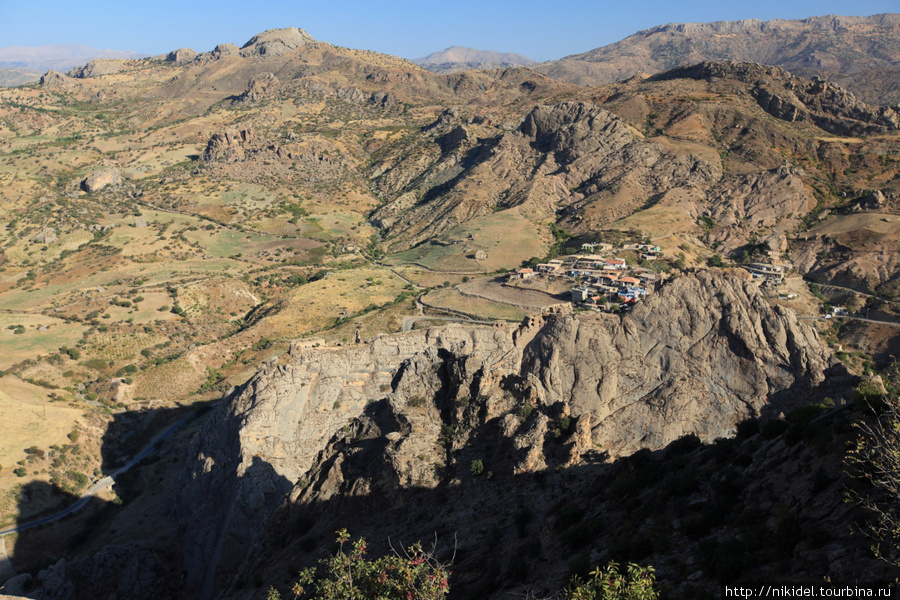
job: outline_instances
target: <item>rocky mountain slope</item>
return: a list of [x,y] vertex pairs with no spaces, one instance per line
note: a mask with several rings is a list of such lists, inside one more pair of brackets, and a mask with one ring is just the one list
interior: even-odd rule
[[[244,386],[234,391],[197,436],[177,513],[185,528],[185,564],[190,588],[207,598],[214,589],[229,589],[226,597],[253,597],[237,590],[234,571],[253,554],[254,564],[270,561],[260,553],[280,553],[276,547],[260,546],[259,533],[288,493],[294,505],[310,507],[368,497],[372,510],[351,519],[382,531],[376,507],[399,507],[401,497],[416,489],[436,492],[463,484],[471,461],[482,456],[496,481],[508,481],[554,468],[577,468],[601,457],[629,455],[642,448],[656,451],[687,435],[708,442],[733,434],[736,423],[756,414],[773,416],[825,394],[840,394],[847,380],[814,333],[788,312],[770,307],[748,279],[735,273],[709,272],[677,281],[625,317],[574,315],[551,311],[516,326],[466,328],[457,326],[379,338],[368,344],[339,349],[293,349],[282,361],[268,364]],[[457,529],[468,548],[478,538],[478,519],[468,524],[466,517],[477,505],[446,505],[442,529]]]
[[[564,103],[533,108],[512,131],[498,131],[477,115],[465,121],[459,111],[449,110],[424,131],[434,139],[430,162],[406,160],[402,154],[376,165],[376,187],[383,198],[395,198],[374,212],[375,223],[389,231],[389,241],[396,249],[416,245],[472,219],[513,208],[535,221],[557,220],[572,233],[585,234],[619,220],[626,223],[641,210],[678,212],[686,230],[700,233],[695,223],[700,215],[710,216],[716,225],[706,239],[731,254],[754,240],[775,235],[783,240],[819,202],[810,183],[842,166],[798,162],[797,158],[846,147],[825,138],[829,135],[843,137],[891,133],[900,127],[897,112],[890,108],[868,106],[834,84],[797,78],[778,68],[746,63],[702,63],[643,79],[639,78],[596,92],[593,103]],[[819,134],[800,133],[793,123],[810,124]]]
[[456,46],[432,53],[426,56],[411,61],[431,71],[439,73],[450,73],[459,71],[514,67],[533,65],[537,62],[518,54],[479,50],[471,48]]
[[584,85],[594,85],[622,80],[639,73],[653,73],[703,61],[728,61],[752,62],[778,66],[804,77],[823,76],[851,90],[866,101],[879,104],[900,104],[900,43],[900,14],[881,14],[868,17],[824,16],[795,20],[762,21],[751,19],[730,22],[670,24],[641,31],[617,43],[539,65],[536,69],[555,78]]

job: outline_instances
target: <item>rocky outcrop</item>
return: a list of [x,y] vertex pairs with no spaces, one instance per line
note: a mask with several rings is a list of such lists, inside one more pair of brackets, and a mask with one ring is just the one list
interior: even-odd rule
[[241,48],[240,54],[245,57],[268,56],[279,56],[315,41],[315,39],[303,30],[295,27],[268,30],[253,37]]
[[[192,461],[178,506],[179,519],[187,525],[185,563],[190,587],[206,595],[225,584],[252,547],[259,528],[290,491],[294,502],[319,503],[344,493],[390,504],[400,491],[415,487],[432,488],[469,466],[463,449],[491,445],[509,449],[493,468],[497,477],[532,472],[551,466],[578,464],[601,447],[611,455],[629,454],[641,448],[658,449],[688,434],[707,441],[733,434],[736,423],[756,413],[774,414],[814,396],[828,381],[829,373],[840,371],[813,331],[787,311],[769,306],[751,281],[736,273],[713,271],[679,279],[623,317],[552,312],[527,318],[520,326],[470,327],[453,326],[378,338],[370,344],[320,349],[295,347],[280,361],[271,361],[245,385],[233,391],[195,439]],[[566,444],[555,450],[561,416],[571,419]],[[345,453],[353,440],[368,440],[359,455]],[[450,443],[448,455],[439,449]]]
[[202,155],[202,160],[209,162],[229,162],[242,160],[245,156],[245,148],[254,141],[254,129],[246,129],[241,131],[229,130],[214,134],[207,143],[207,146]]
[[110,185],[118,185],[121,180],[121,173],[116,169],[107,169],[101,171],[93,172],[81,182],[81,189],[89,193],[97,192]]
[[123,70],[124,64],[123,60],[105,59],[96,59],[88,62],[85,66],[73,68],[68,74],[71,77],[82,79],[114,74]]
[[182,49],[175,50],[169,53],[166,58],[167,61],[177,64],[185,64],[192,61],[197,58],[198,54],[197,52],[189,48],[180,48]]
[[762,172],[725,178],[707,194],[711,204],[708,214],[716,222],[716,226],[708,237],[708,241],[724,252],[731,252],[756,239],[759,231],[767,231],[766,236],[776,236],[773,241],[782,251],[786,249],[783,239],[786,232],[793,231],[816,204],[815,199],[804,184],[801,170],[788,166]]
[[279,89],[280,83],[277,77],[273,74],[269,72],[264,72],[253,76],[249,80],[247,89],[234,100],[234,104],[245,104],[249,105],[257,103],[263,99],[272,95]]
[[40,77],[39,84],[50,89],[68,86],[72,83],[70,78],[62,73],[52,70],[50,70]]
[[52,227],[44,227],[39,233],[32,238],[33,242],[44,244],[50,244],[58,240],[57,231]]
[[231,43],[217,45],[212,52],[213,58],[220,58],[225,56],[229,56],[239,54],[240,50],[235,44]]

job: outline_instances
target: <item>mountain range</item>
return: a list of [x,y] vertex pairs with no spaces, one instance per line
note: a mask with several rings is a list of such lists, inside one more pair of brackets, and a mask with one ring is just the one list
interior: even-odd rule
[[537,62],[518,54],[479,50],[471,48],[455,46],[432,53],[425,57],[411,60],[416,64],[434,72],[445,73],[467,70],[471,70],[508,67],[513,66],[527,66],[536,64]]
[[80,44],[55,44],[34,47],[12,46],[0,48],[0,85],[19,85],[37,81],[41,74],[49,70],[64,71],[84,64],[94,59],[117,59],[142,58],[148,55],[135,52],[94,48]]
[[[567,583],[611,562],[653,565],[664,598],[716,597],[733,581],[894,581],[900,570],[872,553],[900,548],[890,535],[873,540],[858,532],[897,500],[848,465],[847,448],[864,447],[861,436],[900,382],[894,359],[900,343],[900,115],[895,107],[867,103],[834,81],[752,61],[704,60],[589,86],[554,78],[531,66],[436,73],[394,56],[336,46],[290,26],[206,49],[181,48],[155,58],[95,59],[65,72],[50,70],[35,84],[0,90],[0,242],[0,528],[22,526],[0,554],[1,593],[58,600],[130,598],[239,599],[287,598],[301,573],[338,549],[333,533],[346,528],[377,557],[422,540],[450,570],[451,598],[567,597]],[[805,26],[753,23],[671,27],[645,35],[741,38]],[[849,32],[894,26],[884,20],[839,18]],[[869,47],[874,73],[894,42],[885,34]],[[78,501],[82,510],[41,524]]]
[[797,20],[748,20],[705,23],[668,24],[641,31],[613,44],[538,65],[537,70],[554,78],[583,85],[594,85],[622,80],[642,72],[652,74],[679,66],[704,61],[727,61],[752,62],[778,66],[805,77],[819,76],[830,79],[856,93],[864,100],[875,103],[900,103],[900,14],[882,14],[867,17],[821,16]]

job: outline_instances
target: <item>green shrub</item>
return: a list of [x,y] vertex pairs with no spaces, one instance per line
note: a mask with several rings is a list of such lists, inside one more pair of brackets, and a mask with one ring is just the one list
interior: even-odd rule
[[[304,569],[291,590],[295,598],[310,592],[315,600],[362,600],[372,598],[383,600],[439,600],[446,597],[449,591],[448,578],[450,572],[418,543],[407,549],[402,556],[397,553],[374,559],[366,559],[366,541],[360,538],[346,551],[345,546],[351,537],[345,528],[337,532],[340,546],[335,555],[322,561],[320,569]],[[273,588],[269,588],[267,600],[280,600],[281,594]]]
[[482,460],[478,459],[474,459],[470,465],[470,470],[473,476],[480,476],[484,471],[484,465]]
[[24,477],[28,474],[27,473],[26,469],[24,467],[20,467],[12,471],[19,477]]
[[264,337],[259,340],[253,344],[252,349],[255,350],[264,350],[269,348],[273,345],[273,341],[266,337]]
[[591,572],[587,580],[583,581],[577,577],[573,579],[564,597],[568,600],[655,600],[659,597],[655,587],[655,576],[653,567],[641,567],[635,564],[629,564],[626,568],[625,573],[620,573],[618,564],[610,561],[604,569],[598,568]]
[[533,411],[533,407],[529,404],[524,404],[517,409],[516,413],[519,418],[521,422],[525,422]]

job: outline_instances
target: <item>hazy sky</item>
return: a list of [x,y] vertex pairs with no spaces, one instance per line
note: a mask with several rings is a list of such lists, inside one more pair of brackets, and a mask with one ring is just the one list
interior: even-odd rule
[[898,0],[760,0],[737,3],[718,0],[683,2],[668,0],[569,0],[551,1],[519,0],[459,0],[444,2],[397,0],[364,1],[354,0],[256,0],[154,0],[146,3],[127,0],[0,0],[0,47],[79,43],[103,49],[131,50],[156,55],[185,46],[204,52],[219,43],[231,42],[241,46],[256,33],[267,29],[294,26],[306,29],[314,38],[342,46],[374,50],[409,58],[417,58],[452,45],[523,54],[538,61],[549,60],[612,43],[641,29],[672,22],[699,22],[753,18],[765,20],[776,18],[793,19],[816,15],[833,14],[866,16],[886,12],[900,12]]

